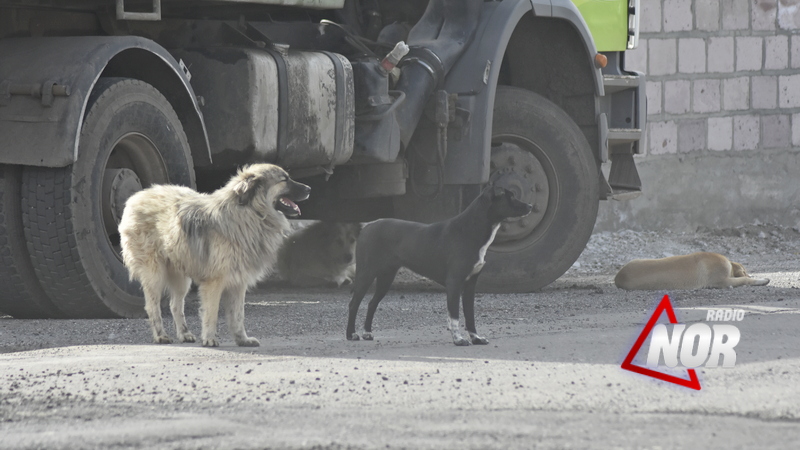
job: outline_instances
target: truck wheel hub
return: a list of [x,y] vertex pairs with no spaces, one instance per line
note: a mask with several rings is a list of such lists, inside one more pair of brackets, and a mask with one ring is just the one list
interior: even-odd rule
[[493,146],[490,164],[491,176],[495,181],[495,185],[505,188],[513,192],[517,199],[533,205],[532,213],[524,217],[508,219],[503,222],[495,238],[495,243],[499,243],[520,240],[531,234],[542,221],[547,210],[549,195],[549,186],[546,173],[538,159],[530,152],[513,143],[504,142],[497,146]]
[[117,227],[121,219],[125,203],[129,197],[143,188],[140,179],[133,170],[125,168],[118,168],[116,169],[106,169],[104,176],[102,197],[103,201],[103,213],[106,230],[109,235],[117,233]]

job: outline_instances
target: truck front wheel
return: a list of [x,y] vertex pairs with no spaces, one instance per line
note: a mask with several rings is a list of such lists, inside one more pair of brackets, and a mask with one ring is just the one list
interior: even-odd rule
[[117,227],[125,202],[130,195],[153,184],[180,184],[194,187],[195,181],[190,149],[179,118],[165,97],[148,83],[126,78],[101,78],[90,96],[80,138],[77,160],[70,166],[63,168],[26,167],[23,173],[21,194],[24,231],[36,275],[50,300],[66,315],[73,318],[144,317],[143,298],[139,284],[131,281],[121,259]]
[[523,89],[499,86],[496,95],[492,134],[491,177],[496,184],[510,189],[520,199],[533,205],[533,211],[528,216],[504,221],[487,255],[487,263],[479,280],[479,288],[488,292],[530,292],[544,287],[562,275],[580,256],[592,232],[597,215],[599,200],[598,166],[586,138],[572,119],[555,104],[535,93]]

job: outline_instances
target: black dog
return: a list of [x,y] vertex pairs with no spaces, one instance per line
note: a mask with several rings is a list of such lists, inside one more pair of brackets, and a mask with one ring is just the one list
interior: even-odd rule
[[[363,340],[372,340],[372,321],[377,307],[388,291],[399,269],[405,267],[446,287],[449,325],[455,345],[487,344],[488,340],[477,334],[474,319],[474,296],[477,279],[484,265],[486,251],[491,244],[502,221],[507,218],[524,216],[531,212],[532,206],[516,199],[513,193],[503,188],[489,186],[462,213],[448,220],[428,225],[395,219],[381,219],[366,226],[362,231],[356,244],[356,273],[352,300],[349,305],[349,314],[346,335],[348,340],[358,340],[359,336],[355,332],[355,320],[360,303],[374,280],[377,279],[375,293],[368,306],[364,328]],[[462,298],[466,327],[471,340],[464,339],[459,330],[459,298]]]

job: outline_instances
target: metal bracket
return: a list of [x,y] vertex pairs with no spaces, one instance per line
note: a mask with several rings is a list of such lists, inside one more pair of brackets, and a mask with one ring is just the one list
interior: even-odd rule
[[48,107],[52,106],[54,97],[66,97],[70,95],[70,90],[69,86],[59,84],[55,81],[51,80],[46,81],[42,84],[13,84],[8,80],[3,80],[0,84],[0,106],[7,106],[10,102],[12,95],[25,95],[41,99],[42,106]]
[[451,112],[454,108],[454,100],[451,108],[451,99],[447,91],[443,90],[439,90],[434,93],[435,106],[434,121],[439,128],[447,128],[448,124],[451,120]]
[[152,12],[126,12],[124,6],[124,0],[116,0],[116,12],[117,20],[128,20],[151,21],[157,21],[161,20],[161,0],[152,0]]
[[41,93],[41,105],[47,107],[51,107],[53,102],[53,88],[56,84],[55,81],[49,80],[42,84]]
[[182,59],[179,59],[178,62],[180,68],[184,73],[185,74],[188,81],[191,81],[192,76],[188,68]]

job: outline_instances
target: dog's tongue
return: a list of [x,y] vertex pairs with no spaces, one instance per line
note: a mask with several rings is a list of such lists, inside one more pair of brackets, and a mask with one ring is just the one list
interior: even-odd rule
[[298,216],[302,213],[301,212],[299,206],[287,197],[282,197],[281,196],[280,201],[283,205],[288,207],[294,210]]

